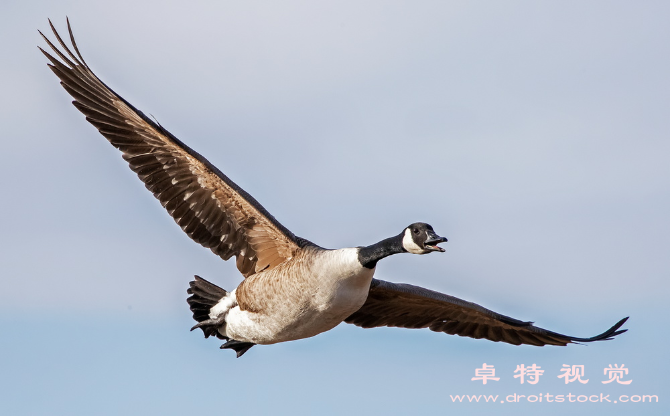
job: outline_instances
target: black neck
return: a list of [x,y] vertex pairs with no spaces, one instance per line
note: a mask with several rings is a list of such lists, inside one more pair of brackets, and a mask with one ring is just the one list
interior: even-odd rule
[[371,269],[375,268],[378,261],[391,255],[406,252],[402,244],[404,233],[399,234],[399,235],[385,239],[375,244],[365,247],[360,247],[358,257],[360,263],[365,267]]

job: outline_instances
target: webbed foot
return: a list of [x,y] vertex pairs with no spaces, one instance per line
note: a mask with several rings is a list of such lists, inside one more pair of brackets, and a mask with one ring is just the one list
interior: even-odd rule
[[222,345],[219,349],[231,349],[235,350],[237,354],[237,358],[241,357],[243,354],[256,344],[249,342],[240,341],[234,340],[230,340]]

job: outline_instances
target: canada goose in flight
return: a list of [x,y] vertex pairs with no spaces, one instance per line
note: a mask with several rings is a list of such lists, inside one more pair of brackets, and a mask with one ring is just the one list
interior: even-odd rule
[[379,327],[428,328],[433,331],[514,344],[565,346],[569,343],[609,340],[627,330],[618,330],[628,318],[623,319],[601,334],[587,339],[562,335],[492,311],[473,303],[413,285],[392,283],[373,278],[377,261],[391,255],[401,253],[425,254],[445,251],[437,245],[448,240],[437,235],[430,225],[423,223],[411,224],[396,235],[369,246],[328,250],[295,235],[281,224],[253,198],[204,158],[118,95],[98,78],[87,65],[77,47],[68,20],[68,30],[74,54],[48,21],[61,50],[40,32],[58,59],[41,49],[51,63],[49,67],[61,79],[61,84],[74,99],[73,103],[112,145],[120,150],[131,168],[189,237],[225,260],[235,256],[237,267],[245,278],[235,290],[229,292],[197,276],[190,284],[188,302],[197,323],[192,329],[200,328],[206,337],[213,336],[228,341],[220,347],[234,349],[239,357],[255,344],[269,344],[307,338],[332,329],[343,321],[365,328]]

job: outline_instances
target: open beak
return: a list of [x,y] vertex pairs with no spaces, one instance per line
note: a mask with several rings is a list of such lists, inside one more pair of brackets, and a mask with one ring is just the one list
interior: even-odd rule
[[428,231],[427,237],[428,237],[424,244],[424,249],[431,251],[446,252],[443,248],[438,246],[437,244],[448,241],[447,238],[438,236],[434,232]]

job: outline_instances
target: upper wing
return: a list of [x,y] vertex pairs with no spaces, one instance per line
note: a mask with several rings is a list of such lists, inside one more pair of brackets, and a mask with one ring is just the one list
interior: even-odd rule
[[108,87],[93,73],[82,57],[77,47],[68,20],[68,29],[75,56],[67,46],[49,21],[54,34],[64,52],[60,50],[40,32],[60,61],[40,48],[51,62],[49,66],[60,79],[61,84],[74,99],[73,103],[112,145],[121,151],[125,160],[178,224],[192,239],[226,260],[233,256],[237,256],[237,267],[245,277],[267,268],[271,268],[292,257],[305,242],[286,229],[253,198],[223,174],[203,157],[191,149],[158,124],[151,120]]
[[549,344],[564,346],[569,343],[609,340],[627,330],[618,330],[628,318],[623,319],[602,334],[589,338],[579,338],[560,334],[537,327],[530,322],[524,322],[499,314],[475,304],[444,294],[408,284],[396,284],[373,278],[366,303],[356,312],[344,321],[365,328],[385,326],[411,328],[428,328],[433,331],[470,337],[478,339],[483,338],[496,342],[500,341],[516,345],[525,344],[541,346]]

